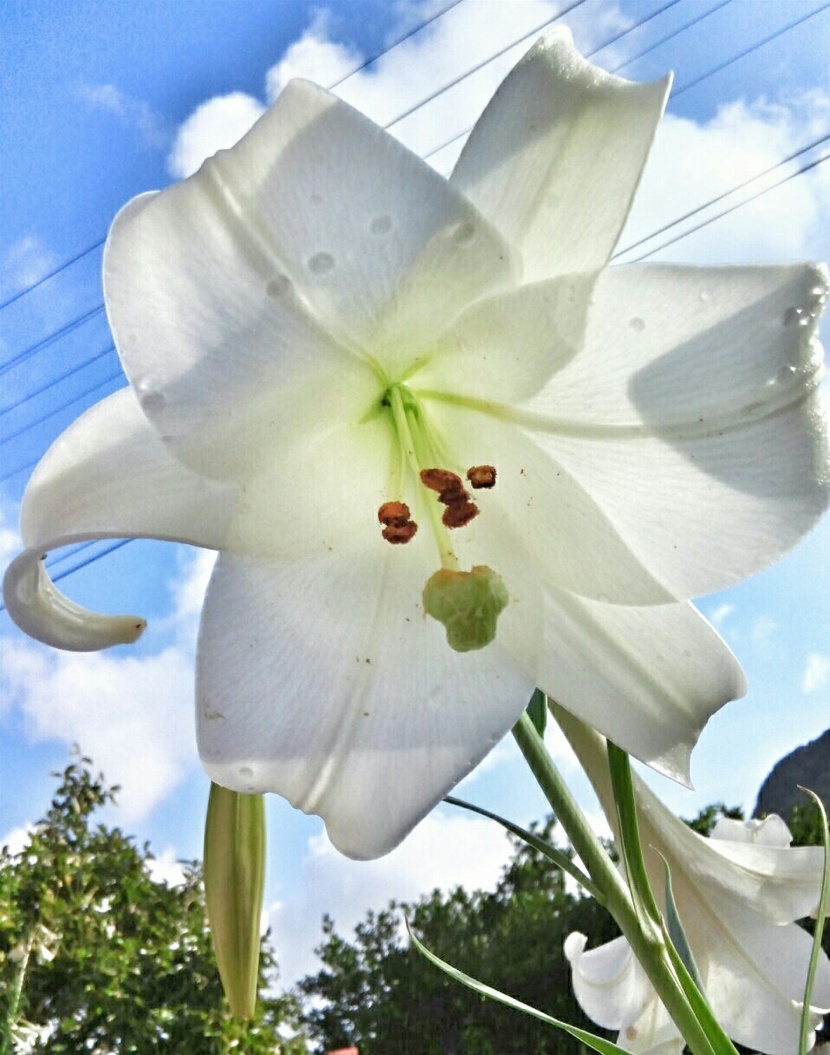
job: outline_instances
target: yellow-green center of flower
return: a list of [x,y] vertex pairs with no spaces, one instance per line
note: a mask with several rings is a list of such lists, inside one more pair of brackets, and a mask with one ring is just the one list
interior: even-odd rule
[[[426,582],[423,593],[424,611],[445,626],[448,644],[456,651],[464,652],[484,647],[494,641],[498,616],[508,603],[507,590],[500,575],[487,566],[479,565],[468,571],[463,571],[455,554],[449,530],[463,527],[478,515],[480,509],[472,500],[459,474],[445,467],[446,461],[430,433],[422,405],[415,394],[403,383],[389,385],[383,395],[380,406],[391,415],[400,456],[397,478],[400,495],[382,505],[378,512],[383,538],[392,545],[410,543],[418,528],[403,497],[404,481],[412,479],[423,497],[442,567]],[[496,469],[489,465],[477,465],[467,470],[467,480],[473,489],[492,488],[496,480]]]

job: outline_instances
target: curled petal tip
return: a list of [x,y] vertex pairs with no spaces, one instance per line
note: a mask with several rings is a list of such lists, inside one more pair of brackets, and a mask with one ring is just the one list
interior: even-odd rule
[[3,585],[3,596],[9,614],[16,624],[28,635],[50,646],[71,651],[95,651],[121,644],[131,644],[140,637],[146,626],[146,620],[135,616],[109,616],[93,612],[72,602],[55,587],[46,570],[42,551],[29,549],[20,554],[7,569]]

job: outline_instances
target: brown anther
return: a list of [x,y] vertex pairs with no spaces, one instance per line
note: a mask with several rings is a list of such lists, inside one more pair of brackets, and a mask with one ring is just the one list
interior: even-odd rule
[[496,479],[496,468],[490,465],[471,466],[466,475],[473,489],[491,488],[495,485]]
[[428,488],[437,491],[439,495],[443,492],[456,492],[464,490],[461,478],[456,474],[448,470],[437,468],[421,470],[420,475],[422,483]]
[[405,521],[410,518],[410,512],[409,508],[405,503],[396,501],[391,501],[383,504],[378,511],[378,519],[381,524],[387,525],[401,519]]
[[479,514],[479,509],[471,500],[460,477],[449,470],[435,468],[421,471],[420,476],[425,486],[438,492],[439,501],[447,507],[442,518],[444,525],[450,528],[462,527]]
[[385,525],[382,532],[382,537],[392,544],[404,544],[410,541],[417,531],[417,524],[411,520],[409,507],[404,503],[396,501],[392,501],[383,504],[378,511],[378,519],[381,524]]
[[479,511],[478,507],[474,504],[465,496],[463,500],[447,504],[442,519],[446,527],[453,528],[461,527],[465,525],[478,515]]

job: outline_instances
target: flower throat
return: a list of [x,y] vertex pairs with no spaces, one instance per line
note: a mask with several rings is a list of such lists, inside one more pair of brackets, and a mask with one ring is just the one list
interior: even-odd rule
[[[466,572],[461,569],[450,539],[449,530],[463,527],[480,513],[459,475],[448,469],[436,467],[438,459],[426,426],[421,406],[416,396],[404,384],[396,383],[387,388],[380,405],[391,412],[401,456],[400,490],[408,470],[424,489],[434,493],[426,496],[426,506],[442,567],[430,577],[423,590],[424,611],[444,625],[449,646],[460,653],[482,648],[494,641],[498,616],[508,603],[507,591],[501,576],[486,565],[479,565]],[[377,513],[383,539],[394,545],[407,544],[419,529],[402,497],[382,504]],[[496,484],[496,469],[489,464],[470,467],[466,475],[471,489],[490,489]]]

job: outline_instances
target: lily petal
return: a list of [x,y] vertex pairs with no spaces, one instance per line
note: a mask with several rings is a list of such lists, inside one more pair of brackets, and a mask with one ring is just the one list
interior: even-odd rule
[[[672,1051],[677,1046],[675,1026],[665,1009],[654,1000],[654,991],[626,939],[621,937],[586,952],[587,937],[579,932],[573,932],[566,937],[563,952],[571,965],[573,989],[582,1009],[593,1021],[604,1028],[621,1030],[621,1041],[629,1051],[652,1053],[663,1050],[660,1045],[667,1044],[666,1051]],[[676,1051],[681,1055],[683,1044]]]
[[220,152],[190,178],[158,195],[145,195],[126,206],[115,220],[105,252],[104,277],[109,319],[127,373],[147,413],[176,454],[192,466],[218,477],[247,471],[270,427],[273,447],[297,425],[289,411],[298,398],[305,405],[333,374],[350,384],[350,360],[368,370],[376,350],[388,375],[411,358],[413,345],[427,342],[474,299],[503,286],[512,274],[511,250],[462,195],[415,155],[351,107],[312,84],[293,81],[233,151]]
[[46,549],[91,538],[118,537],[147,537],[181,542],[218,550],[224,542],[237,488],[207,480],[187,470],[171,456],[145,417],[131,389],[124,388],[94,406],[64,431],[40,461],[27,486],[21,513],[21,532],[26,547]]
[[198,737],[202,762],[213,781],[242,792],[278,791],[303,811],[323,815],[332,843],[349,856],[368,859],[389,851],[474,766],[515,723],[533,689],[533,679],[518,672],[504,645],[526,639],[534,617],[532,603],[509,605],[501,618],[496,642],[484,649],[462,654],[447,648],[443,627],[424,615],[420,596],[428,572],[410,547],[373,549],[344,541],[340,546],[300,560],[256,561],[221,554],[209,587],[200,631],[197,677]]
[[481,116],[465,145],[451,179],[523,256],[526,283],[565,273],[597,271],[607,263],[627,217],[670,88],[671,76],[649,84],[634,84],[608,74],[589,64],[574,48],[570,32],[562,26],[541,39],[507,77]]
[[523,402],[534,395],[579,352],[584,340],[586,322],[595,276],[588,274],[576,274],[525,286],[481,300],[462,313],[436,343],[434,355],[412,380],[421,389],[433,389],[446,393],[463,392],[466,399],[492,401],[500,405]]
[[729,701],[741,697],[746,691],[745,678],[736,658],[709,623],[688,603],[639,608],[605,604],[565,593],[549,591],[545,600],[545,641],[540,660],[540,687],[560,705],[603,733],[621,748],[673,779],[690,785],[689,763],[691,751],[708,718]]
[[822,373],[822,351],[814,336],[827,286],[826,270],[807,265],[776,268],[709,269],[642,267],[610,269],[598,280],[584,348],[529,405],[528,428],[538,414],[537,441],[576,478],[595,499],[631,549],[677,598],[689,598],[729,586],[768,565],[801,538],[827,507],[830,496],[827,425],[818,388]]
[[130,389],[122,389],[90,409],[60,436],[38,465],[26,490],[21,513],[21,531],[27,549],[11,564],[4,579],[4,600],[13,619],[31,636],[61,649],[92,650],[135,640],[144,628],[144,621],[134,616],[114,617],[97,615],[70,602],[52,585],[41,559],[49,549],[80,541],[111,537],[153,537],[218,549],[222,545],[235,501],[235,489],[194,475],[170,455],[146,419]]

